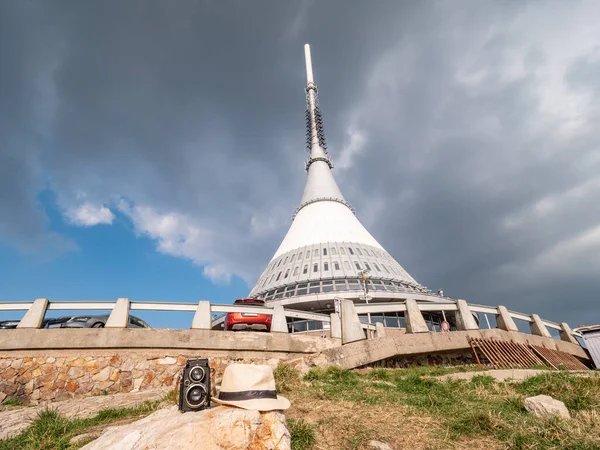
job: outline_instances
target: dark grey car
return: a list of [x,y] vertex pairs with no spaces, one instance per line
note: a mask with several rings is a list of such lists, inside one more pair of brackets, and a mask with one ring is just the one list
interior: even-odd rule
[[[82,316],[68,316],[52,319],[48,319],[43,328],[100,328],[104,327],[108,319],[109,315],[105,315],[89,316],[90,315]],[[151,328],[146,322],[134,316],[129,315],[129,321],[128,328]]]
[[21,321],[19,320],[7,320],[5,321],[0,321],[0,329],[15,329],[19,323]]

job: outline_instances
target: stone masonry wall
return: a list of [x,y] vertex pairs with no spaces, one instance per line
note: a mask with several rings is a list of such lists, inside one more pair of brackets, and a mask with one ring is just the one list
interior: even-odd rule
[[[34,404],[71,399],[75,397],[137,391],[164,386],[175,387],[187,360],[204,356],[178,354],[156,357],[141,354],[123,353],[116,353],[111,355],[77,356],[18,356],[0,355],[0,403],[7,398],[15,399],[28,404]],[[211,379],[213,388],[219,383],[224,369],[232,362],[266,364],[276,367],[279,361],[275,359],[238,359],[215,357],[209,357],[209,362],[212,369]]]
[[368,365],[372,367],[397,368],[402,368],[437,365],[438,366],[449,366],[472,365],[477,363],[477,362],[472,352],[466,351],[462,352],[453,352],[404,356],[399,356],[387,359]]

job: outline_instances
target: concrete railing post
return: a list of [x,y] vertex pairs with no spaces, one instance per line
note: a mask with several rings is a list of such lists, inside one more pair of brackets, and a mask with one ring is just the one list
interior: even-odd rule
[[359,318],[352,300],[340,299],[341,317],[342,344],[346,344],[352,342],[367,339],[361,325]]
[[552,336],[542,321],[538,314],[532,314],[531,317],[533,321],[530,323],[530,327],[532,334],[545,337],[552,337]]
[[375,333],[375,337],[378,338],[385,337],[386,335],[385,327],[384,327],[383,323],[379,322],[376,322],[375,325],[376,328]]
[[341,323],[339,315],[336,313],[331,313],[330,316],[330,334],[331,338],[342,339]]
[[501,329],[506,331],[517,332],[519,331],[513,319],[510,315],[506,307],[499,305],[497,308],[498,313],[496,316],[496,324],[498,329]]
[[37,298],[21,320],[17,326],[17,328],[40,328],[43,322],[49,301],[45,298]]
[[130,302],[128,298],[119,298],[116,303],[105,325],[105,328],[128,328],[129,312]]
[[414,299],[408,299],[405,301],[406,307],[405,316],[406,332],[409,334],[429,332],[429,330],[417,303]]
[[480,328],[474,318],[466,301],[462,299],[458,299],[456,304],[457,306],[456,320],[456,324],[457,330],[462,331],[477,330]]
[[192,323],[190,329],[212,329],[211,310],[211,306],[209,301],[204,301],[199,301],[196,311],[194,315]]
[[580,345],[578,341],[576,339],[570,327],[566,322],[562,322],[561,325],[560,336],[561,340],[577,345]]
[[273,309],[271,327],[270,332],[288,333],[287,322],[284,309],[282,305],[276,305]]

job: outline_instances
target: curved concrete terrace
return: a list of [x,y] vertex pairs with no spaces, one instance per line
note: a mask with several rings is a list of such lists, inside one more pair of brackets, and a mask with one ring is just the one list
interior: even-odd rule
[[519,332],[496,329],[482,330],[458,331],[446,333],[419,333],[396,336],[385,336],[369,340],[358,341],[336,348],[329,349],[324,352],[331,363],[344,368],[355,368],[400,355],[409,356],[447,352],[462,352],[471,351],[471,346],[468,338],[493,338],[501,340],[546,347],[555,350],[563,351],[583,360],[589,360],[586,352],[577,344],[556,340],[550,337],[531,335]]
[[[123,298],[110,302],[52,302],[44,298],[25,303],[0,303],[0,310],[27,310],[16,330],[3,330],[0,334],[0,350],[12,352],[39,350],[94,350],[107,349],[188,350],[236,356],[243,354],[247,357],[257,356],[285,359],[298,355],[326,352],[335,363],[345,367],[355,367],[395,356],[434,353],[470,349],[467,337],[491,337],[529,343],[563,351],[586,361],[588,357],[575,338],[575,334],[565,322],[560,324],[542,319],[536,314],[531,315],[510,311],[503,306],[493,307],[469,304],[464,300],[440,302],[418,301],[414,298],[405,298],[403,302],[356,304],[351,300],[332,297],[338,313],[322,314],[285,308],[282,304],[269,304],[261,307],[242,305],[215,305],[203,300],[196,304],[136,302]],[[48,310],[108,310],[112,310],[104,329],[39,329]],[[174,311],[194,312],[190,330],[152,329],[127,328],[129,312],[137,310]],[[232,332],[212,330],[214,325],[213,314],[229,312],[272,314],[271,333]],[[359,314],[373,314],[387,312],[403,312],[406,325],[406,334],[386,337],[384,325],[360,323]],[[331,338],[288,334],[287,317],[319,321],[328,324]],[[423,317],[423,311],[451,312],[458,330],[446,333],[430,332]],[[473,314],[493,314],[496,318],[497,329],[481,330]],[[526,321],[530,324],[531,335],[519,332],[514,319]],[[561,340],[554,339],[548,329],[559,330]],[[378,339],[366,340],[374,335]]]

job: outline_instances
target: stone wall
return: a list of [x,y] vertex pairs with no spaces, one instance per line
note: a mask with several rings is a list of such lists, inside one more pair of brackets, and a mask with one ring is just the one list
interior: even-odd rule
[[405,368],[423,366],[452,366],[471,365],[478,364],[472,352],[466,351],[464,352],[453,352],[429,354],[405,356],[400,356],[389,358],[366,366],[368,367],[399,368]]
[[[158,355],[130,352],[125,352],[70,356],[58,352],[52,355],[42,356],[0,355],[0,402],[7,398],[15,399],[28,404],[37,404],[47,402],[65,400],[80,396],[101,395],[122,392],[140,391],[163,386],[175,387],[177,383],[187,359],[206,357],[206,355],[173,353]],[[228,364],[235,362],[269,364],[275,368],[279,359],[236,359],[218,356],[209,358],[210,367],[214,370],[211,379],[213,387],[220,382],[223,371]]]

